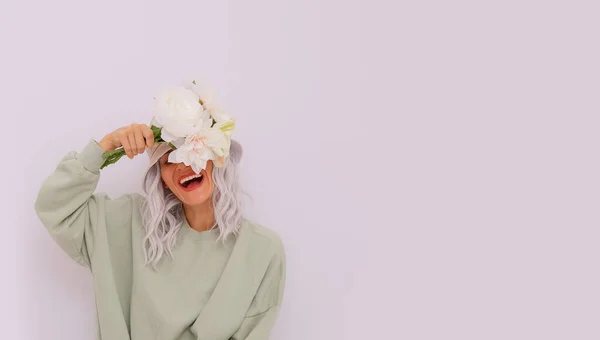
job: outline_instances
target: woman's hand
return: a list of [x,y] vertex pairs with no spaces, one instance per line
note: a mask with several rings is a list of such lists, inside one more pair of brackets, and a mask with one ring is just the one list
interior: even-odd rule
[[134,123],[120,128],[119,128],[103,137],[98,143],[101,148],[106,152],[114,150],[122,146],[127,156],[131,159],[139,154],[144,153],[146,147],[152,147],[154,144],[154,133],[147,125]]

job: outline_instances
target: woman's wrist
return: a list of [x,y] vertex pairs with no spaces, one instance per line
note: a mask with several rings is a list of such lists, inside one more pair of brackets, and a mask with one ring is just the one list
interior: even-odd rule
[[115,148],[113,144],[109,138],[112,137],[109,135],[107,135],[101,139],[98,143],[98,144],[105,152],[109,152],[110,151],[115,150]]

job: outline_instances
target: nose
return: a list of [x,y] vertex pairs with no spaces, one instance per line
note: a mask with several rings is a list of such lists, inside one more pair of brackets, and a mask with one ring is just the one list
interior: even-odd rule
[[182,162],[180,163],[175,163],[177,164],[176,166],[176,170],[179,172],[185,170],[191,166],[187,166]]

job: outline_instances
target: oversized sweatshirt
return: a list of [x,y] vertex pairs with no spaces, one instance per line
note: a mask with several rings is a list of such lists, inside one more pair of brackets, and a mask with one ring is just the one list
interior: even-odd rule
[[97,338],[105,340],[227,340],[257,340],[268,339],[281,305],[285,283],[285,252],[281,241],[276,233],[247,219],[243,220],[238,233],[229,237],[225,242],[218,240],[219,229],[199,232],[191,228],[184,217],[173,250],[173,258],[163,255],[155,270],[149,265],[144,266],[143,239],[145,235],[140,208],[143,197],[135,193],[112,199],[104,193],[95,193],[100,174],[103,150],[92,138],[81,152],[70,151],[60,161],[55,171],[44,180],[35,203],[35,209],[40,220],[54,240],[73,260],[89,269],[93,277],[98,331]]

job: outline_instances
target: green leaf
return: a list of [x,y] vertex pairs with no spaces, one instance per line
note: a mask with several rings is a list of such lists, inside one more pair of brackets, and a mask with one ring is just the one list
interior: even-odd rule
[[164,142],[164,141],[161,136],[161,134],[162,128],[159,128],[153,125],[150,127],[154,134],[154,140],[156,143],[160,142]]
[[103,153],[103,157],[105,160],[103,164],[99,169],[103,169],[109,165],[115,163],[126,154],[123,148],[119,148],[108,152]]

